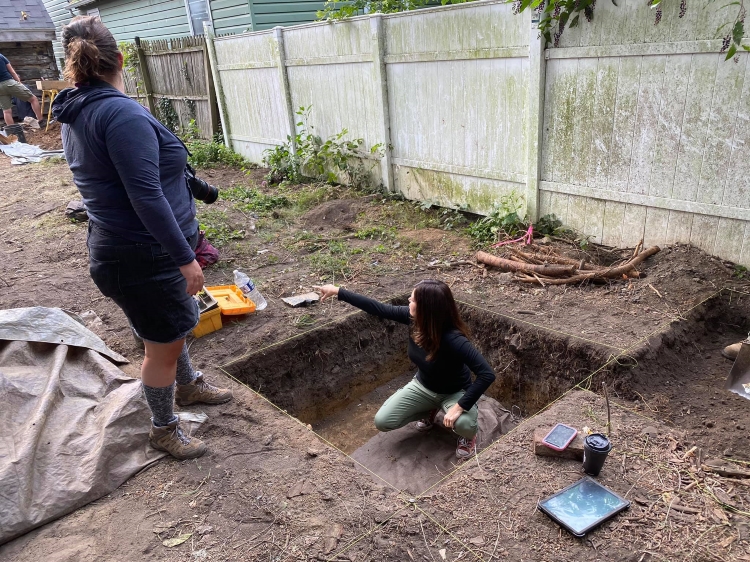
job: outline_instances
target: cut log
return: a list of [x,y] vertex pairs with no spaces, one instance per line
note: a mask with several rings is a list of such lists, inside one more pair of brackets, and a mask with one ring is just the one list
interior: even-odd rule
[[564,451],[557,451],[545,445],[542,441],[553,427],[537,427],[534,432],[534,439],[533,443],[534,453],[538,456],[553,457],[583,461],[583,446],[584,446],[582,434],[579,432],[574,439]]
[[509,272],[522,272],[532,274],[536,274],[553,277],[556,277],[573,274],[575,270],[575,266],[559,265],[544,265],[526,264],[509,260],[492,255],[482,251],[477,251],[476,260]]

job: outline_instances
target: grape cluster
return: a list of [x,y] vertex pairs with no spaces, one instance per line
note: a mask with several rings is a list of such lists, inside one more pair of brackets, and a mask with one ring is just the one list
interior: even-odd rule
[[732,43],[732,37],[730,32],[723,40],[721,50],[720,52],[726,52],[731,45]]
[[658,25],[660,22],[662,18],[662,12],[661,5],[660,5],[656,7],[655,16],[655,21],[654,25]]
[[521,4],[521,0],[517,0],[513,2],[512,8],[512,12],[515,16],[516,15],[520,13]]
[[687,0],[681,0],[680,5],[679,18],[683,18],[685,16],[687,9]]

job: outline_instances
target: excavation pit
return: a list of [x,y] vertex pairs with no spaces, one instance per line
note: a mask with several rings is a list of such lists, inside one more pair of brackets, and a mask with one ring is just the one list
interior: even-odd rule
[[[743,459],[750,447],[743,419],[750,423],[750,401],[724,391],[723,383],[732,365],[719,355],[722,347],[747,335],[750,304],[748,296],[726,292],[692,309],[686,316],[656,328],[650,337],[625,350],[570,334],[549,330],[537,324],[463,303],[459,305],[477,346],[496,371],[497,378],[486,395],[511,411],[513,420],[531,417],[582,381],[584,387],[599,391],[603,381],[608,380],[614,398],[633,402],[636,410],[684,429],[692,428],[697,443],[721,447],[722,451]],[[236,360],[225,367],[229,373],[267,398],[273,404],[309,425],[325,439],[355,459],[367,443],[381,438],[372,421],[381,404],[414,375],[415,369],[407,357],[408,327],[355,311],[348,316]],[[444,464],[456,461],[449,455],[455,444],[454,436],[446,431],[433,439]],[[402,440],[418,443],[413,427],[397,429]],[[406,296],[394,300],[395,304],[405,304]],[[384,446],[377,440],[372,445]]]
[[[232,362],[224,368],[238,379],[260,393],[276,406],[309,425],[323,438],[399,488],[418,493],[438,480],[458,462],[455,456],[456,436],[447,430],[434,430],[427,435],[418,433],[412,425],[381,435],[373,424],[374,415],[386,399],[413,377],[416,370],[407,357],[408,328],[356,311],[340,320],[310,331]],[[497,378],[480,404],[480,432],[478,446],[483,449],[514,426],[520,418],[533,415],[604,363],[613,350],[570,336],[562,337],[547,330],[466,304],[461,304],[461,313],[472,333],[474,342],[496,371]],[[403,297],[394,302],[405,303],[407,298]],[[393,472],[395,460],[400,467]]]

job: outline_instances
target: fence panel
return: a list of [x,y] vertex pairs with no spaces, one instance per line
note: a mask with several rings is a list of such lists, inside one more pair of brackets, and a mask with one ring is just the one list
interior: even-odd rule
[[216,38],[215,43],[218,70],[221,78],[230,139],[235,150],[252,161],[260,163],[264,150],[284,142],[289,132],[286,104],[277,61],[279,56],[273,30]]
[[170,105],[174,110],[178,120],[178,127],[185,128],[194,120],[203,138],[211,138],[213,129],[209,96],[204,49],[205,42],[203,37],[184,37],[179,39],[146,41],[142,42],[153,90],[152,94],[159,116],[165,121],[164,113],[169,111]]
[[375,15],[215,39],[216,66],[224,92],[225,114],[234,148],[259,163],[263,150],[284,141],[295,129],[297,107],[311,107],[308,125],[324,138],[348,128],[350,138],[364,138],[366,148],[381,143],[389,149],[381,162],[383,184],[413,199],[487,213],[507,194],[523,195],[534,218],[551,212],[595,241],[618,246],[631,246],[644,237],[647,244],[685,242],[740,264],[750,265],[750,54],[741,52],[735,62],[725,62],[720,50],[725,12],[689,5],[685,17],[679,18],[679,2],[666,3],[660,25],[652,24],[656,13],[639,0],[597,4],[593,21],[565,31],[557,48],[540,49],[529,11],[514,16],[511,3],[494,0],[388,15]]
[[615,246],[631,246],[644,237],[647,244],[689,243],[728,260],[747,264],[750,260],[750,202],[747,178],[750,174],[750,86],[749,55],[743,52],[735,62],[725,62],[719,51],[723,34],[719,29],[727,14],[690,5],[684,18],[678,18],[679,2],[667,3],[661,25],[653,25],[654,12],[641,2],[621,2],[619,7],[606,3],[596,7],[594,22],[564,32],[559,48],[548,50],[544,137],[540,190],[541,214],[554,213],[570,226],[592,236],[594,241]]
[[459,9],[441,9],[398,14],[384,18],[386,35],[386,61],[392,151],[395,187],[407,197],[446,206],[468,208],[476,212],[489,212],[502,196],[515,191],[521,198],[525,192],[526,167],[529,59],[529,17],[513,15],[509,4],[483,3],[463,6]]

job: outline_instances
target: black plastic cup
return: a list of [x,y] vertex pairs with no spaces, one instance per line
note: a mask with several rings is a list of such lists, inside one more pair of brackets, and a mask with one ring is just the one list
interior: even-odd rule
[[584,441],[583,471],[587,474],[593,476],[598,476],[612,447],[610,442],[605,435],[597,433],[587,436]]

